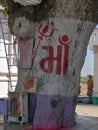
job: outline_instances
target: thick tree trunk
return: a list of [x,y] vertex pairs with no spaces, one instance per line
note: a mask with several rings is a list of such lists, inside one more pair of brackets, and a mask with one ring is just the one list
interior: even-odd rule
[[[19,92],[23,83],[23,78],[27,76],[32,62],[32,53],[37,52],[34,61],[33,68],[30,76],[37,77],[38,81],[37,88],[36,97],[34,97],[31,106],[32,111],[33,109],[33,127],[38,129],[41,128],[45,130],[47,129],[53,130],[64,127],[69,126],[73,126],[75,122],[75,116],[76,98],[79,92],[80,75],[81,69],[83,65],[86,53],[89,38],[92,32],[95,27],[97,19],[94,16],[94,6],[98,4],[98,2],[91,0],[52,0],[43,0],[41,4],[37,6],[30,6],[24,7],[18,4],[13,3],[12,1],[8,2],[9,12],[9,26],[12,33],[18,37],[19,43],[20,57],[18,67],[19,67],[18,80],[16,91]],[[14,14],[11,13],[13,10]]]

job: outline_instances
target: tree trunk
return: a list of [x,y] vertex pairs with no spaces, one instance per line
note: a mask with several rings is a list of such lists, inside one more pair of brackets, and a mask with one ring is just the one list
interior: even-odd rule
[[34,58],[33,67],[30,76],[38,78],[37,86],[37,90],[35,95],[32,101],[31,107],[33,115],[32,116],[33,128],[47,130],[45,129],[54,130],[59,129],[63,127],[72,126],[75,124],[75,116],[76,98],[79,92],[80,74],[84,61],[89,40],[91,34],[96,25],[97,19],[96,11],[98,2],[94,0],[53,0],[43,0],[40,5],[34,6],[33,5],[24,7],[17,3],[14,3],[12,0],[8,1],[9,13],[9,26],[12,33],[18,37],[19,43],[19,51],[20,57],[18,65],[19,70],[18,73],[18,81],[16,89],[16,93],[20,91],[23,84],[23,78],[27,76],[31,67],[32,61],[32,53]]

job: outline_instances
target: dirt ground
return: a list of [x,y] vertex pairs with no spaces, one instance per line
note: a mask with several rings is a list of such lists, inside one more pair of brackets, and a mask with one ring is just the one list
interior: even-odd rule
[[79,96],[87,96],[87,84],[85,83],[80,83],[81,89],[80,90],[81,92]]

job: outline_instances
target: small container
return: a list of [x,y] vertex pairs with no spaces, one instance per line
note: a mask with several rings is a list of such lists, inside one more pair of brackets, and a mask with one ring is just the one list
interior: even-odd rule
[[94,97],[92,98],[93,104],[98,104],[98,97]]

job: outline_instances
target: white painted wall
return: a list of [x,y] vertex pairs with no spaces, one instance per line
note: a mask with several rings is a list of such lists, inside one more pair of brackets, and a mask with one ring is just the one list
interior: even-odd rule
[[[97,61],[98,57],[98,52],[94,52],[94,94],[95,96],[97,92],[98,93],[98,59]],[[98,96],[98,94],[96,95]]]
[[93,51],[94,55],[94,91],[93,95],[94,97],[98,97],[98,29],[96,28],[93,32],[90,38],[89,44],[89,48]]
[[92,33],[92,34],[89,41],[89,49],[92,50],[93,50],[93,46],[98,46],[98,28],[96,28]]

